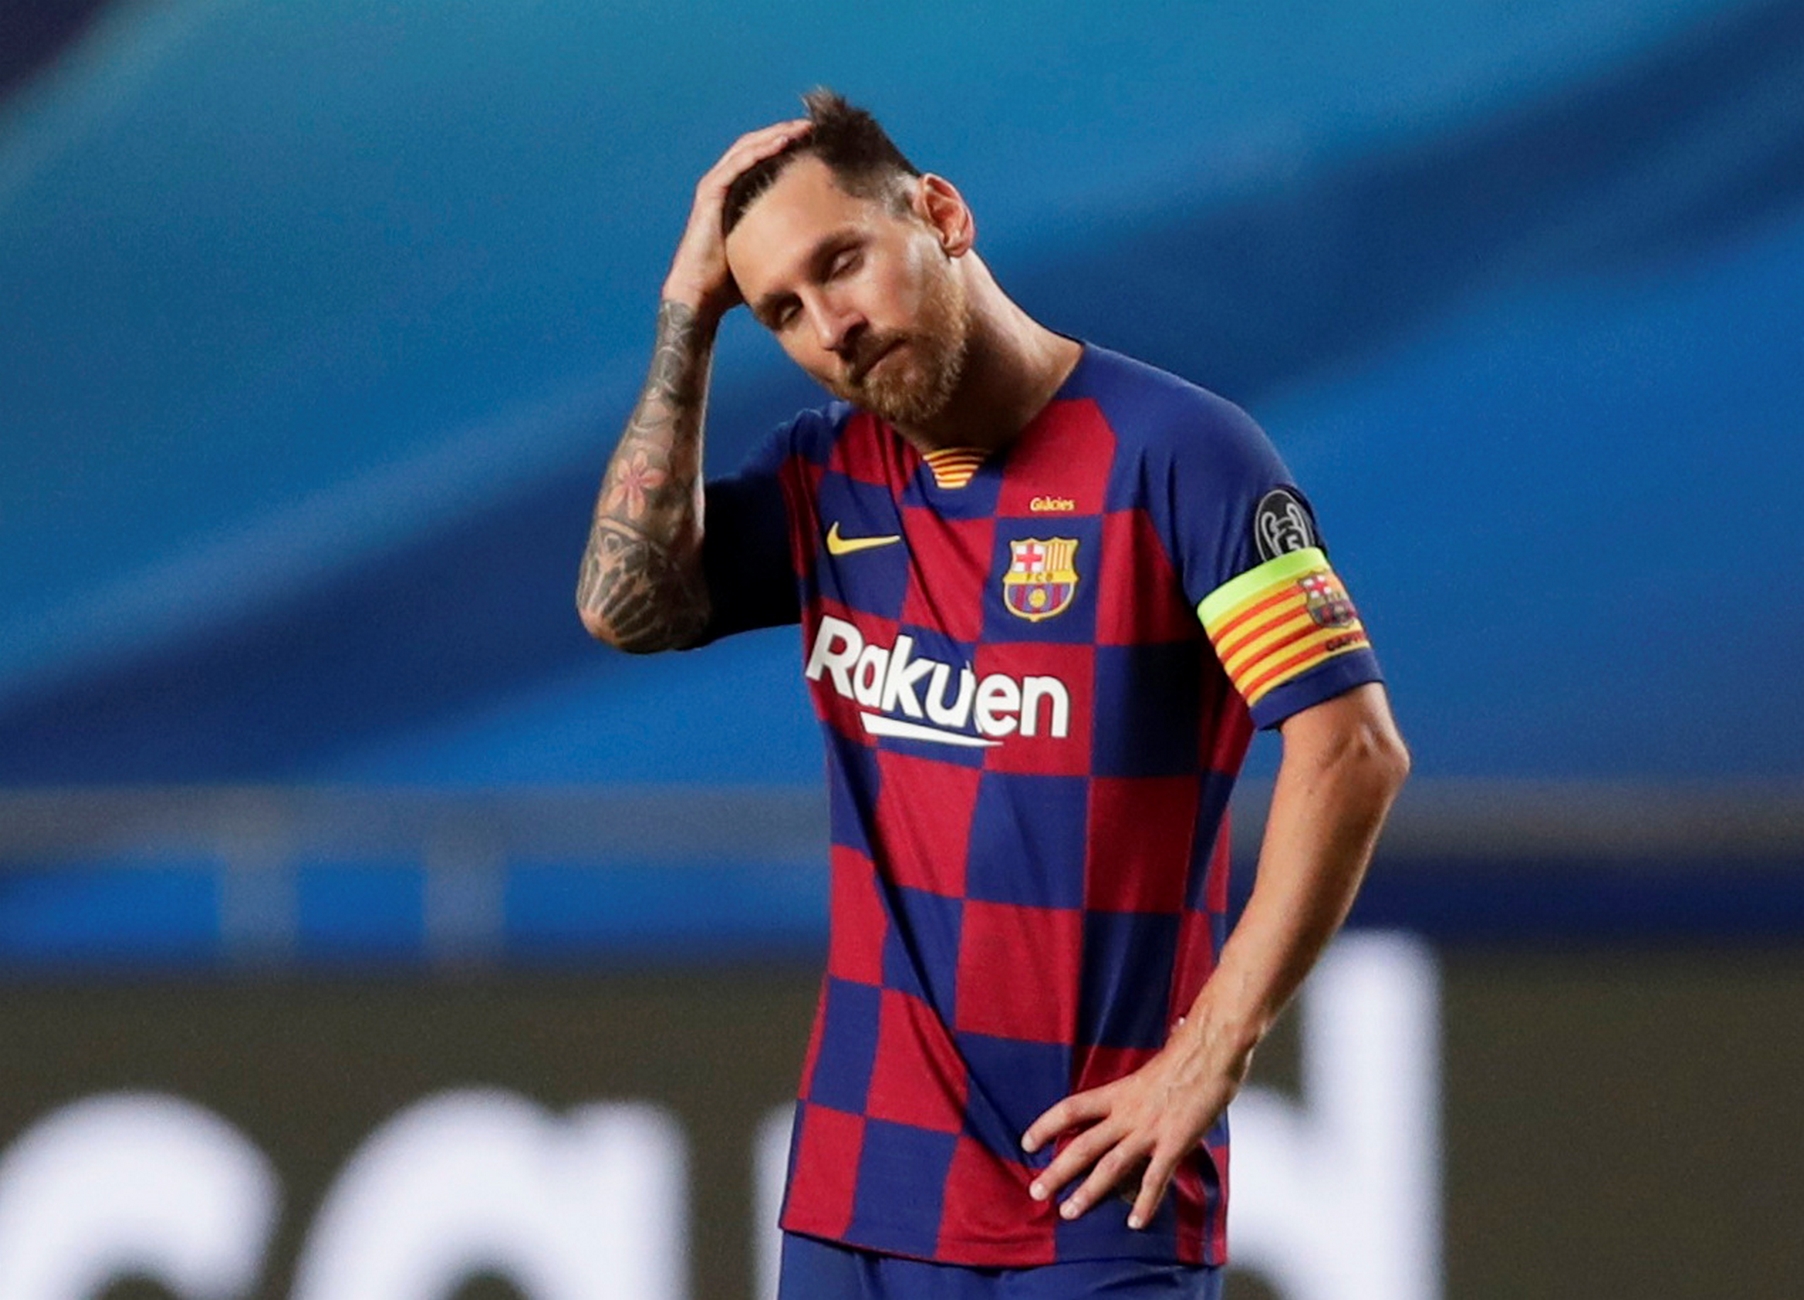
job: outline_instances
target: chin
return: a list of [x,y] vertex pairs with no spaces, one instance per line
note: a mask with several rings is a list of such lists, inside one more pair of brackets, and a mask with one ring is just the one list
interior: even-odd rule
[[945,410],[959,376],[959,368],[951,366],[920,367],[909,357],[887,359],[878,366],[883,373],[866,376],[867,381],[850,400],[892,424],[917,427],[930,422]]

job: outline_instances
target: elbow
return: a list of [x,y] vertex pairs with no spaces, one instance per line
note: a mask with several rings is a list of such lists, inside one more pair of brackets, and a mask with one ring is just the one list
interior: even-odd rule
[[680,616],[649,610],[614,611],[611,615],[578,601],[577,614],[586,632],[596,641],[628,654],[643,655],[693,647],[702,641],[707,619],[705,611],[686,611]]
[[1412,767],[1412,756],[1377,688],[1368,688],[1297,716],[1295,727],[1285,726],[1286,760],[1296,759],[1297,774],[1312,784],[1323,782],[1386,808],[1406,783]]
[[1386,819],[1407,780],[1411,765],[1410,752],[1393,728],[1355,727],[1334,738],[1334,743],[1297,764],[1293,774],[1309,797],[1370,824],[1374,829]]
[[628,635],[610,621],[593,611],[579,608],[578,615],[586,632],[596,642],[629,654],[647,654],[672,647],[664,642]]
[[591,638],[604,644],[613,644],[611,628],[605,620],[595,611],[587,607],[579,599],[576,609],[577,615],[585,630]]
[[579,607],[578,616],[585,630],[594,641],[625,653],[643,654],[666,648],[662,643],[655,644],[643,636],[635,637],[604,616],[592,610]]
[[1338,756],[1339,764],[1374,801],[1387,808],[1399,794],[1410,775],[1412,759],[1409,749],[1394,724],[1387,718],[1371,720],[1352,734]]
[[575,610],[585,630],[593,639],[627,653],[642,654],[689,647],[702,641],[710,618],[710,602],[698,572],[693,574],[667,561],[654,565],[642,555],[635,563],[602,563],[591,554],[586,560],[575,591]]
[[1387,792],[1387,799],[1394,799],[1408,780],[1413,762],[1409,749],[1395,728],[1386,728],[1386,734],[1374,743],[1371,762]]
[[612,645],[613,649],[633,653],[636,644],[630,636],[622,636],[618,625],[600,611],[577,600],[574,616],[583,620],[583,630],[603,645]]

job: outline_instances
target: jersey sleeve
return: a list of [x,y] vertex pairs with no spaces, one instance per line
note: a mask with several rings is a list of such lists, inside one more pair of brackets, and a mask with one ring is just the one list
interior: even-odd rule
[[710,618],[698,646],[738,632],[798,622],[800,614],[798,585],[791,557],[789,515],[782,479],[792,460],[795,423],[775,429],[734,474],[707,481],[704,490],[703,570],[710,600]]
[[1256,727],[1270,728],[1296,713],[1382,676],[1361,617],[1329,560],[1309,502],[1258,425],[1238,407],[1212,396],[1196,428],[1180,433],[1170,461],[1170,524],[1181,580],[1226,673],[1248,705]]

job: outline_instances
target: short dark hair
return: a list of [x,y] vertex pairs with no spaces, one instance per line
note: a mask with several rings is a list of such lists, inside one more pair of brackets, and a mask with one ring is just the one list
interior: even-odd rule
[[854,106],[829,88],[818,87],[802,97],[812,129],[785,150],[752,166],[732,182],[723,201],[723,231],[730,233],[754,201],[769,189],[787,165],[796,158],[813,155],[828,166],[841,190],[860,198],[889,198],[901,202],[900,179],[920,176],[920,171],[905,157],[869,112]]

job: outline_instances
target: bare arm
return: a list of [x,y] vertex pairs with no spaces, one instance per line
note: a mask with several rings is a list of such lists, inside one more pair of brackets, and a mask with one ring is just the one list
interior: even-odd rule
[[727,188],[746,169],[789,146],[810,128],[805,120],[782,122],[742,136],[698,182],[690,217],[664,284],[653,356],[645,386],[604,475],[580,569],[576,598],[579,615],[592,636],[628,652],[643,653],[692,645],[707,625],[710,607],[702,570],[703,520],[703,428],[711,358],[719,320],[739,299],[725,258],[722,207]]
[[1060,1133],[1076,1132],[1072,1140],[1033,1185],[1038,1200],[1089,1173],[1060,1209],[1072,1219],[1140,1174],[1129,1225],[1141,1228],[1150,1220],[1179,1162],[1195,1148],[1243,1084],[1255,1049],[1344,919],[1361,882],[1386,814],[1407,775],[1409,760],[1381,686],[1367,685],[1305,710],[1282,723],[1283,753],[1252,895],[1214,972],[1161,1052],[1143,1068],[1112,1083],[1068,1097],[1036,1120],[1022,1141],[1030,1153]]
[[1215,971],[1186,1018],[1186,1029],[1195,1036],[1219,1035],[1236,1055],[1250,1056],[1344,920],[1363,879],[1385,817],[1408,772],[1409,759],[1380,685],[1366,685],[1293,716],[1281,725],[1283,750],[1252,893]]

